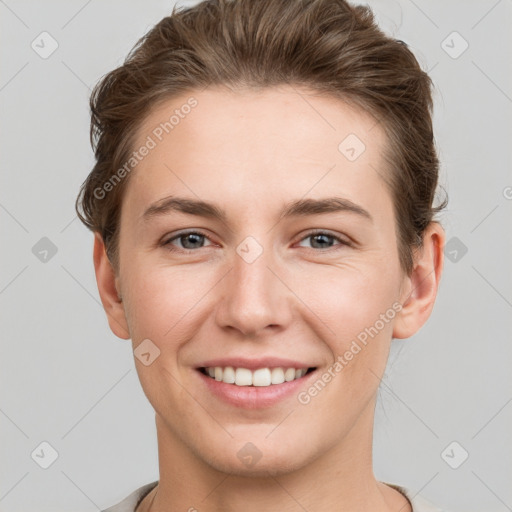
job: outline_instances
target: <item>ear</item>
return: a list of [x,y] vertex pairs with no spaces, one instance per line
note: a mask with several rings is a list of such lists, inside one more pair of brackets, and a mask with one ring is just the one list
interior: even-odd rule
[[396,317],[393,332],[393,338],[409,338],[420,329],[429,317],[434,305],[443,267],[443,249],[445,242],[445,231],[438,222],[433,221],[428,226],[423,237],[423,246],[415,252],[413,269],[411,275],[406,277],[402,285],[400,301],[402,305],[402,309]]
[[130,336],[123,303],[121,298],[118,293],[118,279],[107,255],[103,239],[99,233],[95,231],[94,250],[94,264],[97,284],[101,300],[108,319],[109,325],[113,333],[120,338],[129,340]]

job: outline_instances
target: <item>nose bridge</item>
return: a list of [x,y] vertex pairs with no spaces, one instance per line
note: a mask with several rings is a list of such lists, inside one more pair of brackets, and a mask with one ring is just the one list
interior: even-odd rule
[[222,327],[231,326],[246,334],[256,334],[269,326],[278,326],[282,327],[288,323],[291,317],[290,304],[287,288],[275,274],[276,258],[268,238],[265,245],[255,238],[249,236],[236,247],[236,252],[233,256],[232,269],[225,282],[225,292],[218,313],[218,321]]

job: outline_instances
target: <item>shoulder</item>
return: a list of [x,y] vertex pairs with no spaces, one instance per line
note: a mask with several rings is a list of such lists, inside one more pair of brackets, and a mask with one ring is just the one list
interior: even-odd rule
[[411,490],[404,487],[392,484],[387,483],[387,485],[397,490],[407,497],[411,504],[413,512],[450,512],[445,509],[442,509],[436,506],[418,494],[411,491]]
[[144,485],[134,491],[125,498],[122,501],[103,510],[100,512],[134,512],[136,508],[145,496],[158,484],[158,480]]

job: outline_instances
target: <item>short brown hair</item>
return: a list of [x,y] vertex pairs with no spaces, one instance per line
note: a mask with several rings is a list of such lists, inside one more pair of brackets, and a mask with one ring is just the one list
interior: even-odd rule
[[170,16],[164,18],[137,42],[121,66],[106,75],[96,85],[90,98],[91,118],[90,139],[97,159],[94,167],[82,185],[75,204],[78,216],[91,230],[99,232],[104,240],[108,256],[115,269],[119,269],[118,238],[122,197],[129,175],[102,198],[95,191],[102,187],[128,159],[137,131],[151,108],[162,101],[190,91],[213,85],[258,88],[289,84],[301,86],[336,97],[369,113],[381,123],[388,141],[384,156],[389,166],[388,172],[381,174],[389,187],[393,199],[397,230],[397,241],[402,269],[409,275],[413,266],[413,247],[421,247],[424,231],[436,213],[446,206],[447,198],[437,207],[433,206],[438,179],[439,164],[433,136],[431,81],[405,43],[387,36],[377,27],[369,7],[353,6],[343,0],[205,0],[191,8],[174,7]]

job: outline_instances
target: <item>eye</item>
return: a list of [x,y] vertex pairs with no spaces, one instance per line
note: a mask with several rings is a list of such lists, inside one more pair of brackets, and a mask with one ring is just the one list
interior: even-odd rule
[[[192,250],[204,247],[203,244],[206,240],[210,241],[208,237],[204,234],[200,232],[196,231],[190,231],[186,232],[183,232],[174,236],[161,244],[170,250],[182,250],[183,251]],[[177,249],[175,247],[174,241],[180,242]]]
[[[171,251],[192,251],[195,249],[199,249],[213,244],[207,235],[199,231],[190,231],[177,234],[160,244]],[[303,242],[309,240],[313,249],[328,250],[332,249],[335,250],[341,246],[351,246],[351,243],[339,237],[324,231],[315,231],[302,238],[299,245],[304,247]],[[206,241],[208,244],[204,245]]]
[[[339,237],[324,231],[316,231],[310,233],[305,237],[301,239],[300,245],[302,245],[302,242],[309,239],[313,242],[311,244],[313,249],[329,249],[333,247],[333,242],[337,241],[339,246],[351,246],[351,243]],[[336,247],[333,249],[336,250]]]

